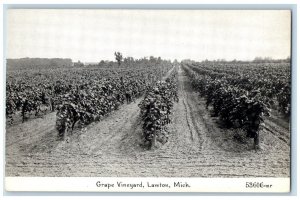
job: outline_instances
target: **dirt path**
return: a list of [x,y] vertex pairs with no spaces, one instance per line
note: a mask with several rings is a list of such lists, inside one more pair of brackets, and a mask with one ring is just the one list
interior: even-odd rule
[[6,141],[6,176],[106,176],[149,177],[153,176],[168,177],[250,177],[258,176],[267,177],[289,177],[289,138],[287,130],[269,121],[266,122],[266,127],[263,131],[261,140],[262,150],[256,153],[252,149],[252,142],[242,144],[232,139],[234,132],[218,128],[217,120],[211,117],[209,113],[205,108],[204,100],[199,98],[198,94],[191,89],[187,76],[179,68],[179,102],[174,105],[172,120],[172,124],[169,125],[170,135],[169,141],[159,149],[147,150],[140,145],[142,132],[138,104],[141,100],[125,105],[98,123],[90,125],[84,129],[78,129],[69,137],[68,142],[56,141],[56,133],[54,129],[55,113],[48,115],[43,119],[38,119],[12,127],[8,127]]

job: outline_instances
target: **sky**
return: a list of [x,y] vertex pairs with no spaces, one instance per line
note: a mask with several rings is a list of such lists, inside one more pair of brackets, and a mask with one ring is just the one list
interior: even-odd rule
[[74,61],[91,62],[98,62],[102,60],[114,60],[114,51],[120,51],[124,57],[130,56],[136,58],[152,56],[170,59],[214,60],[219,59],[234,60],[251,60],[257,57],[271,57],[275,59],[280,59],[290,57],[291,41],[291,13],[287,10],[180,10],[107,10],[96,9],[92,10],[86,9],[71,10],[63,9],[43,9],[37,10],[11,9],[7,11],[6,22],[6,58],[38,57],[45,58],[70,58]]

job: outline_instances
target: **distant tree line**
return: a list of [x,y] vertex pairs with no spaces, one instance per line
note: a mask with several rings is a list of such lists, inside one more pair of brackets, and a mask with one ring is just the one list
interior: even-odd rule
[[[250,61],[235,60],[237,59],[231,60],[229,61],[224,59],[210,60],[207,59],[200,62],[204,63],[237,63],[290,63],[291,61],[290,57],[288,57],[285,59],[274,59],[270,57],[257,57]],[[186,59],[182,61],[186,63],[194,62],[193,61],[189,59]]]
[[8,68],[23,68],[48,67],[71,67],[73,64],[71,59],[55,58],[21,58],[17,59],[7,59],[7,64]]
[[284,63],[292,61],[290,59],[290,57],[285,58],[287,59],[273,59],[270,57],[256,57],[253,61],[253,62],[258,63]]
[[107,60],[102,60],[97,64],[99,65],[87,65],[89,66],[108,67],[112,68],[117,67],[123,67],[128,68],[126,67],[143,66],[147,65],[152,66],[156,66],[162,64],[162,62],[165,62],[165,60],[162,60],[161,57],[155,57],[153,56],[136,59],[132,57],[123,57],[123,56],[120,52],[116,52],[114,53],[116,62]]

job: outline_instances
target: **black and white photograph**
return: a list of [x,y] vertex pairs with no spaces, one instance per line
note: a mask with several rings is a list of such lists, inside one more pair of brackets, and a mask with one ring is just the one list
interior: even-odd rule
[[[5,92],[5,184],[8,191],[32,191],[34,186],[25,181],[31,178],[58,178],[94,178],[92,191],[100,191],[179,192],[228,191],[224,185],[216,183],[213,190],[197,187],[197,180],[250,180],[239,184],[242,192],[289,192],[291,172],[291,108],[292,12],[287,9],[200,10],[168,9],[8,9],[6,13],[5,52],[6,85]],[[49,183],[48,189],[64,186]]]

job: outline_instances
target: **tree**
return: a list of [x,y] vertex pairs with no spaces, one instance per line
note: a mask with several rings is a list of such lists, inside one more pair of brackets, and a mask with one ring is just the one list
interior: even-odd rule
[[102,60],[97,64],[102,67],[105,65],[105,61],[103,60]]
[[74,64],[75,67],[84,67],[84,65],[79,59],[77,63],[76,61]]
[[114,53],[115,57],[116,61],[117,60],[119,67],[121,64],[121,62],[123,58],[122,54],[119,52],[116,52]]

